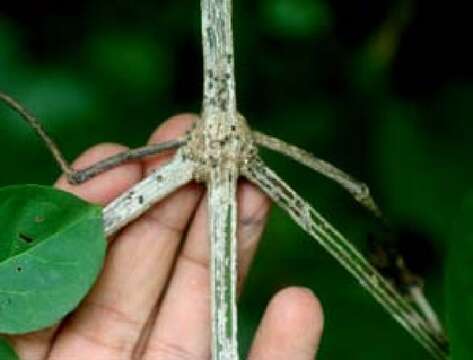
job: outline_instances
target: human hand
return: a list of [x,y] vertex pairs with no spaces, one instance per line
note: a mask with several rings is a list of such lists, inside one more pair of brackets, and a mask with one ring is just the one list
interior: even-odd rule
[[[210,327],[209,253],[207,205],[203,186],[191,184],[184,187],[156,205],[144,215],[109,240],[108,252],[103,271],[92,291],[75,311],[59,325],[34,333],[11,337],[11,342],[22,360],[122,360],[210,359]],[[314,358],[322,331],[323,316],[319,302],[308,289],[288,288],[278,293],[269,304],[258,330],[249,357],[253,360],[310,360]],[[71,192],[88,201],[105,205],[139,181],[151,171],[169,160],[169,154],[126,164],[102,174],[80,186],[71,186],[63,176],[56,183],[58,188]],[[238,187],[239,207],[239,223],[238,227],[240,288],[247,273],[261,235],[270,206],[268,198],[248,182],[242,180]],[[184,133],[196,118],[190,115],[179,115],[166,122],[152,135],[150,141],[154,143],[173,139]],[[85,152],[74,164],[74,168],[83,168],[126,148],[115,144],[100,144]]]

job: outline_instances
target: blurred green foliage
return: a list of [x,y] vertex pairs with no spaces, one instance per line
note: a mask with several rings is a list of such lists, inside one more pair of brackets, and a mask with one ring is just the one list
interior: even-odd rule
[[473,217],[473,192],[467,199],[458,219],[455,222],[454,230],[450,238],[447,274],[447,284],[448,328],[451,341],[451,347],[452,351],[451,356],[452,360],[471,358],[471,354],[473,354],[473,343],[470,336],[473,332],[473,278],[469,271],[465,271],[465,266],[473,264],[473,231],[471,224]]
[[272,34],[283,37],[285,36],[294,38],[309,37],[313,40],[316,39],[329,29],[331,22],[331,14],[326,2],[322,0],[265,0],[260,3],[263,23]]
[[4,360],[18,360],[18,358],[11,347],[7,341],[1,337],[0,338],[0,358]]
[[[427,292],[442,315],[444,307],[442,274],[447,239],[451,239],[451,225],[471,184],[473,170],[471,164],[473,129],[471,59],[466,55],[468,19],[458,0],[447,4],[422,1],[380,0],[241,0],[235,1],[236,60],[239,107],[253,126],[304,147],[368,182],[388,216],[406,234],[400,246],[408,251],[412,263],[424,271]],[[132,146],[143,144],[152,130],[169,116],[178,112],[199,111],[202,85],[198,1],[83,1],[72,6],[57,0],[47,0],[40,4],[32,1],[0,4],[0,88],[20,99],[43,120],[70,159],[98,141],[116,141]],[[320,359],[429,359],[423,350],[331,259],[280,211],[275,209],[240,304],[241,335],[245,352],[266,303],[277,290],[289,285],[308,286],[318,294],[325,308],[326,326]],[[366,249],[367,233],[378,231],[369,216],[357,207],[347,194],[332,184],[298,165],[266,152],[262,155],[333,223],[362,249]],[[59,173],[43,146],[14,114],[0,106],[2,154],[0,185],[20,183],[51,183]]]

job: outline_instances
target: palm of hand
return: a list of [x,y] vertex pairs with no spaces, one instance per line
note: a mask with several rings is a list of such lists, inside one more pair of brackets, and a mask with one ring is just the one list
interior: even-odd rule
[[[55,327],[35,333],[10,338],[22,360],[89,359],[93,360],[138,359],[210,359],[209,251],[206,201],[203,188],[195,183],[181,189],[157,205],[111,240],[103,272],[93,290],[72,315]],[[314,358],[322,329],[322,316],[320,305],[310,291],[296,287],[280,291],[271,302],[260,325],[249,357],[256,360],[275,359],[309,360]],[[80,186],[70,186],[64,176],[58,180],[57,187],[72,192],[88,201],[104,205],[139,181],[147,173],[163,164],[168,158],[161,157],[130,163],[109,171]],[[268,199],[250,183],[242,182],[239,186],[239,271],[240,285],[245,277],[256,249],[270,207]],[[190,115],[180,115],[169,120],[152,135],[150,141],[154,143],[172,139],[184,133],[195,119]],[[121,145],[101,144],[87,151],[75,163],[76,168],[81,168],[125,149]]]

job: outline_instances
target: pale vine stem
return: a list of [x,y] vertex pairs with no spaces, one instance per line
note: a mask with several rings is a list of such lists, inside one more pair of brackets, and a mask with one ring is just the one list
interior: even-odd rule
[[409,289],[409,295],[412,300],[417,306],[422,313],[423,313],[425,318],[428,322],[430,326],[441,338],[444,336],[445,332],[437,315],[427,298],[425,296],[422,287],[419,285],[415,286],[411,286]]
[[378,218],[383,220],[383,216],[377,204],[371,195],[367,185],[353,178],[353,177],[326,161],[316,157],[307,151],[285,142],[280,139],[267,135],[258,131],[253,131],[253,135],[256,142],[259,145],[287,156],[323,175],[331,179],[337,183],[350,193],[354,199],[371,212]]
[[105,232],[107,236],[111,236],[117,231],[147,211],[151,206],[179,188],[192,180],[195,167],[193,162],[185,159],[179,149],[173,160],[157,170],[153,172],[143,180],[117,198],[104,208],[103,213]]
[[419,305],[424,313],[428,313],[429,322],[370,264],[360,252],[258,158],[255,143],[280,152],[308,166],[333,180],[353,194],[355,198],[379,217],[381,213],[363,184],[331,165],[294,146],[260,133],[251,133],[243,117],[238,114],[236,105],[231,0],[201,0],[202,32],[204,67],[204,92],[201,118],[185,139],[124,152],[87,169],[77,170],[71,169],[58,148],[44,130],[40,122],[10,97],[0,92],[0,98],[23,117],[44,141],[58,163],[72,183],[79,183],[126,161],[178,148],[176,155],[170,162],[153,172],[103,209],[105,233],[111,235],[138,217],[158,201],[193,179],[207,183],[209,200],[209,218],[211,253],[211,278],[212,356],[214,360],[238,360],[236,290],[237,277],[236,228],[237,215],[236,188],[238,176],[242,174],[258,185],[324,248],[346,268],[395,319],[437,359],[446,359],[445,340],[435,314],[431,313],[427,303]]
[[[252,134],[256,144],[273,151],[278,152],[308,167],[322,175],[334,181],[350,193],[355,200],[373,214],[381,223],[385,227],[390,228],[389,222],[386,219],[371,194],[368,186],[326,161],[317,157],[305,150],[279,139],[258,131],[253,131]],[[436,314],[424,293],[421,284],[409,284],[407,290],[410,300],[415,303],[417,307],[422,313],[433,331],[437,333],[440,337],[443,337],[444,331]],[[402,272],[398,275],[403,276],[407,270],[405,267],[404,261],[401,257],[403,265],[398,271]]]
[[349,271],[370,294],[437,359],[444,359],[447,355],[442,345],[444,339],[440,339],[427,322],[408,301],[397,292],[391,284],[384,279],[378,272],[351,243],[332,226],[274,172],[263,164],[261,160],[257,159],[250,165],[244,169],[244,174],[264,191],[281,207],[290,215],[297,224],[309,234],[338,261],[345,269]]
[[205,166],[210,166],[210,174],[205,168],[203,176],[207,182],[209,198],[209,217],[211,252],[211,292],[212,358],[216,360],[238,360],[237,319],[237,307],[236,303],[237,293],[237,209],[236,190],[239,173],[238,165],[233,155],[241,153],[240,142],[235,136],[235,130],[240,127],[236,105],[232,21],[232,0],[201,0],[204,85],[203,94],[202,121],[204,140],[203,150]]

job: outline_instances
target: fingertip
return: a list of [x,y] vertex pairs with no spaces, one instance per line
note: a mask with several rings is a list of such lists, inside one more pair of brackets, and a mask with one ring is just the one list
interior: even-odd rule
[[180,136],[184,135],[186,131],[190,129],[193,123],[199,118],[197,115],[190,113],[185,113],[173,116],[168,119],[157,128],[152,134],[149,139],[149,143],[156,143],[175,139]]
[[[99,175],[80,185],[71,185],[63,174],[54,185],[62,190],[70,192],[82,198],[87,201],[104,205],[111,201],[120,194],[125,191],[141,179],[142,175],[142,164],[138,161],[127,163],[107,171]],[[92,165],[103,159],[124,151],[129,149],[122,145],[111,143],[102,143],[87,150],[78,157],[71,166],[75,169],[82,169]]]
[[323,329],[323,313],[321,304],[310,289],[296,287],[292,287],[280,291],[271,301],[265,313],[261,324],[258,330],[252,350],[249,359],[256,360],[276,359],[309,360],[313,359],[317,351],[318,345],[320,341]]
[[278,292],[271,301],[268,310],[276,323],[277,321],[283,329],[285,324],[293,329],[303,331],[304,333],[311,332],[317,337],[321,335],[323,330],[324,318],[322,306],[319,300],[310,289],[301,287],[289,287]]

